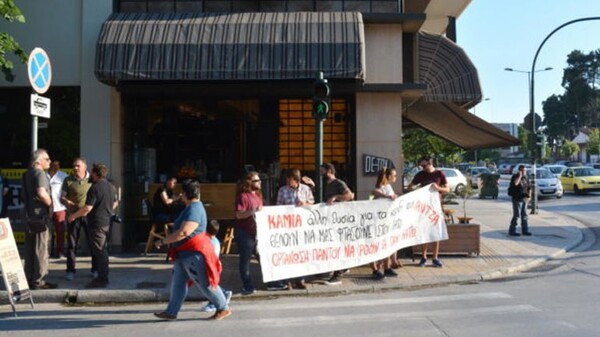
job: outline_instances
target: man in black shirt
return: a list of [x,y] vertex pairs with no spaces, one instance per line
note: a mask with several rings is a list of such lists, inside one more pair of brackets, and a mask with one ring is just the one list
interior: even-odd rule
[[519,165],[517,173],[512,176],[509,189],[513,191],[511,196],[512,198],[513,214],[509,228],[509,236],[521,236],[516,230],[519,217],[521,221],[521,231],[524,236],[531,236],[528,226],[527,205],[529,201],[530,193],[530,185],[527,177],[525,165]]
[[93,184],[88,191],[85,206],[69,217],[68,221],[71,222],[80,217],[87,216],[89,233],[91,241],[92,258],[96,260],[98,276],[89,283],[85,288],[102,288],[106,287],[108,283],[109,261],[106,243],[110,226],[110,220],[117,203],[112,185],[108,182],[106,178],[108,170],[106,166],[98,163],[94,163],[90,175]]

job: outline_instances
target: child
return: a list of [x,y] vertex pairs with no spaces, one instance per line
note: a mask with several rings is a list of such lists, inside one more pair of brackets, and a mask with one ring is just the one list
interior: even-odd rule
[[[219,231],[219,223],[215,220],[211,220],[207,226],[207,232],[211,237],[211,241],[214,247],[216,255],[219,256],[220,254],[220,243],[217,237],[216,237]],[[217,310],[214,304],[209,302],[208,304],[201,308],[201,312],[212,312]],[[230,301],[232,296],[232,291],[227,291],[222,289],[228,305]]]

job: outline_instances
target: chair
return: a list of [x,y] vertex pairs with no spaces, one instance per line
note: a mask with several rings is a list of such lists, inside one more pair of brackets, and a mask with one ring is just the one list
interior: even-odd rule
[[444,215],[444,217],[446,224],[453,224],[455,223],[454,218],[454,210],[448,209],[443,209]]
[[229,254],[231,247],[232,244],[234,240],[234,227],[230,225],[228,225],[225,231],[225,235],[223,239],[223,244],[221,248],[221,254]]
[[151,203],[148,199],[143,199],[145,205],[146,205],[151,226],[148,236],[148,238],[144,253],[147,254],[151,249],[156,239],[164,239],[169,233],[170,227],[174,226],[172,222],[157,222],[155,218],[154,213],[153,207]]

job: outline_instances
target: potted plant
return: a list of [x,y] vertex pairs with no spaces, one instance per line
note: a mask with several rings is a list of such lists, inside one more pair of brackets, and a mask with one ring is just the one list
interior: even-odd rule
[[463,215],[456,218],[460,221],[458,222],[464,224],[469,224],[470,220],[474,219],[472,217],[468,217],[466,210],[466,206],[468,199],[472,196],[477,193],[471,186],[472,185],[468,184],[458,191],[457,192],[457,196],[462,199],[462,205]]

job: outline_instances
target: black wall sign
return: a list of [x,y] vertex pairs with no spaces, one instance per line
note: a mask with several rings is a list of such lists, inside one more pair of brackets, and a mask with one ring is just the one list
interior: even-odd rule
[[368,176],[372,176],[376,175],[381,169],[386,168],[395,168],[394,164],[391,159],[386,158],[368,154],[363,154],[363,175]]

